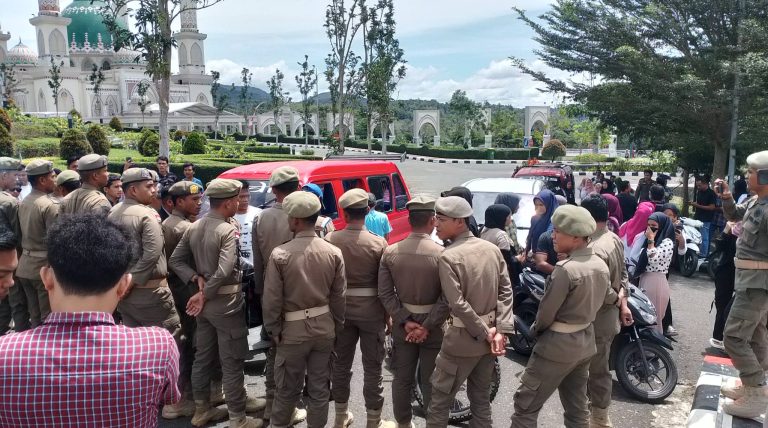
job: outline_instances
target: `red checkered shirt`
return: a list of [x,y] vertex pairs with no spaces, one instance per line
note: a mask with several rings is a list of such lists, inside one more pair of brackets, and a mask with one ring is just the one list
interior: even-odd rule
[[0,426],[4,428],[13,427],[124,427],[128,428],[155,427],[158,423],[158,409],[161,404],[178,402],[181,396],[177,386],[179,371],[179,353],[173,338],[166,330],[159,328],[129,328],[115,324],[111,315],[103,312],[61,313],[50,313],[41,327],[0,337]]

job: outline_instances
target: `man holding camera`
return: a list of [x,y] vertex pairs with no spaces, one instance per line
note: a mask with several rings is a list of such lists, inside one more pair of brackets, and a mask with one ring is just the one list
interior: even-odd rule
[[723,405],[723,410],[730,415],[746,418],[758,417],[768,407],[768,392],[764,370],[768,368],[768,332],[765,327],[768,320],[768,238],[766,227],[768,208],[768,150],[750,155],[747,159],[749,188],[756,196],[737,206],[728,186],[721,178],[715,181],[715,193],[723,200],[723,209],[728,220],[743,222],[743,231],[737,242],[735,264],[736,268],[735,295],[731,310],[724,331],[724,345],[739,373],[742,385],[724,385],[721,390],[724,396],[733,400]]

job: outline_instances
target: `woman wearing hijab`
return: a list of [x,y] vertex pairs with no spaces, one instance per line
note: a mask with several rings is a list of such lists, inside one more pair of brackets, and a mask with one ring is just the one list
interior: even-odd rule
[[[520,201],[520,197],[512,193],[499,193],[495,199],[494,204],[501,204],[507,206],[510,210],[513,217],[518,210]],[[513,218],[511,217],[509,225],[505,228],[514,254],[516,255],[521,253],[523,249],[520,245],[517,238],[517,228]]]
[[595,192],[594,185],[593,181],[587,178],[583,178],[578,188],[579,192],[580,200],[584,200],[591,194]]
[[573,205],[577,205],[575,199],[574,184],[572,180],[568,180],[565,187],[564,192],[567,199],[567,203]]
[[505,229],[512,222],[512,211],[506,205],[500,204],[495,204],[490,206],[486,209],[484,223],[480,238],[489,242],[497,246],[500,250],[505,261],[506,261],[511,281],[516,284],[519,279],[519,275],[522,267],[516,257]]
[[[458,196],[464,199],[468,202],[470,206],[473,206],[473,196],[470,190],[465,187],[457,186],[448,191],[442,192],[441,196],[444,197],[454,196]],[[479,237],[480,232],[476,221],[473,215],[472,217],[469,217],[469,228],[472,233],[475,237]]]
[[[654,212],[648,219],[644,239],[644,247],[641,253],[639,261],[634,274],[639,277],[639,287],[643,290],[655,307],[657,316],[662,316],[666,311],[670,296],[669,285],[666,277],[672,259],[676,253],[675,248],[675,235],[673,222],[662,212]],[[661,322],[657,322],[656,329],[663,334],[664,330]]]
[[547,189],[543,189],[534,198],[535,210],[536,214],[533,218],[531,228],[527,240],[525,252],[527,254],[531,251],[536,254],[538,248],[538,241],[542,234],[548,231],[552,230],[551,218],[556,208],[559,207],[555,194]]
[[629,255],[636,238],[647,228],[647,221],[649,217],[655,210],[655,204],[648,201],[646,201],[639,204],[633,217],[628,221],[620,226],[618,235],[621,238],[625,245],[625,255]]
[[609,212],[609,220],[607,224],[608,229],[612,232],[619,234],[620,225],[624,223],[623,214],[621,209],[619,200],[613,194],[605,193],[600,196],[606,200],[608,206]]

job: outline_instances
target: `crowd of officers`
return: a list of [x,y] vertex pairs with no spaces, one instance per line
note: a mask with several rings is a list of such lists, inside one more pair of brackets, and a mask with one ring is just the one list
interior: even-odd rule
[[[334,427],[349,427],[354,417],[348,406],[354,356],[359,342],[363,366],[363,391],[367,427],[412,427],[411,393],[419,366],[429,427],[446,427],[454,397],[465,382],[473,416],[471,426],[492,427],[490,392],[495,357],[505,354],[506,334],[513,332],[512,293],[508,264],[497,246],[474,236],[469,227],[473,212],[468,200],[454,195],[436,199],[417,195],[407,205],[412,234],[393,246],[364,228],[369,196],[363,189],[350,189],[338,199],[347,226],[320,239],[315,232],[322,201],[313,193],[301,191],[298,170],[287,166],[276,168],[269,180],[276,202],[257,216],[251,232],[255,284],[261,303],[264,330],[273,343],[266,362],[266,400],[247,396],[244,381],[244,363],[248,352],[239,239],[241,228],[234,219],[242,191],[248,192],[247,183],[215,178],[204,191],[211,210],[200,219],[201,189],[195,182],[183,181],[170,186],[173,214],[161,223],[158,212],[150,206],[157,195],[158,173],[142,168],[128,168],[121,177],[125,200],[113,206],[100,190],[108,183],[107,157],[88,154],[77,163],[82,186],[60,200],[51,195],[56,185],[52,163],[33,160],[26,168],[34,190],[20,204],[6,192],[0,193],[0,215],[22,236],[17,283],[25,295],[31,324],[36,326],[50,311],[38,269],[46,264],[45,232],[58,215],[98,212],[129,229],[140,249],[131,269],[132,285],[117,308],[125,326],[155,326],[167,329],[177,340],[180,350],[182,402],[164,406],[162,417],[191,416],[194,427],[228,417],[232,428],[261,427],[264,421],[245,414],[262,410],[273,427],[288,427],[306,418],[309,427],[327,426],[330,398],[335,402]],[[618,332],[620,316],[626,317],[625,274],[622,242],[605,228],[608,206],[561,206],[552,218],[556,251],[569,254],[552,272],[532,331],[538,340],[515,397],[512,427],[535,427],[538,414],[547,399],[559,388],[567,427],[612,426],[608,414],[611,384],[607,361],[611,339]],[[382,375],[385,335],[390,327],[394,345],[392,394],[395,422],[384,421]],[[0,157],[0,187],[4,172],[15,171],[16,160]],[[296,408],[306,384],[306,411]],[[430,236],[434,230],[446,246],[437,244]],[[227,410],[215,407],[225,401]]]

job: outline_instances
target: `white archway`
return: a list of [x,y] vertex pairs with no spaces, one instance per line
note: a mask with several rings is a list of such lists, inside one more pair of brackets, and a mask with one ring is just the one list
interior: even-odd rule
[[68,112],[75,109],[74,103],[74,99],[72,95],[68,90],[65,89],[60,92],[59,97],[59,111]]
[[541,122],[544,126],[545,130],[545,135],[549,135],[550,123],[550,107],[546,106],[527,106],[525,109],[525,137],[530,140],[532,133],[532,128],[537,122]]
[[178,51],[178,59],[179,65],[185,65],[188,63],[188,59],[187,48],[186,46],[183,42],[179,44]]
[[51,55],[61,56],[65,56],[67,48],[66,43],[66,39],[63,35],[58,29],[54,29],[49,36],[49,50]]
[[49,110],[47,110],[47,106],[46,97],[44,92],[41,88],[39,91],[38,98],[38,111],[42,111],[44,112]]
[[194,43],[191,48],[190,53],[190,59],[192,65],[202,65],[204,61],[202,49],[198,43]]
[[208,105],[210,104],[206,95],[202,93],[200,93],[197,97],[196,102],[201,103]]
[[440,114],[439,110],[415,110],[413,113],[413,136],[415,143],[420,145],[422,142],[419,135],[422,127],[426,124],[432,125],[436,131],[436,135],[434,139],[434,144],[439,147],[440,141]]
[[1,63],[5,62],[6,58],[6,52],[2,46],[0,46],[0,63]]
[[108,117],[110,117],[115,116],[119,114],[118,107],[118,103],[114,96],[109,96],[105,104],[106,104],[106,112]]
[[43,34],[42,30],[38,30],[37,37],[38,51],[38,55],[43,57],[46,53],[45,44],[45,38]]

